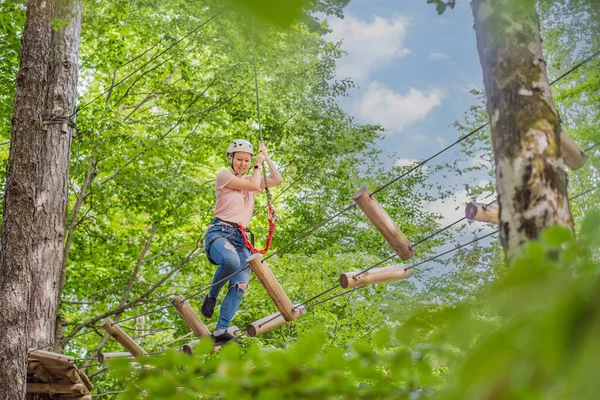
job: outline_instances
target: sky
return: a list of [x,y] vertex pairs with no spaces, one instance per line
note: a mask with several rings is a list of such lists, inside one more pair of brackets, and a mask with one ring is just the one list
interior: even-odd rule
[[[380,124],[386,128],[385,137],[378,145],[383,151],[395,154],[387,164],[406,165],[428,158],[464,134],[449,126],[456,120],[462,121],[464,114],[472,104],[481,104],[468,90],[473,89],[483,90],[482,71],[477,51],[470,0],[458,0],[454,9],[447,9],[444,14],[438,15],[434,6],[423,0],[352,0],[344,9],[345,18],[328,17],[327,21],[332,33],[326,38],[334,42],[341,41],[342,47],[348,54],[338,61],[337,78],[351,78],[357,86],[348,98],[339,99],[342,108],[361,123]],[[457,177],[444,182],[454,186],[452,197],[427,205],[430,209],[440,212],[444,217],[442,223],[450,223],[464,216],[464,205],[470,201],[465,190],[460,188],[462,181]],[[449,160],[457,154],[450,151],[434,161],[440,162]],[[485,178],[477,182],[468,183],[485,185]]]

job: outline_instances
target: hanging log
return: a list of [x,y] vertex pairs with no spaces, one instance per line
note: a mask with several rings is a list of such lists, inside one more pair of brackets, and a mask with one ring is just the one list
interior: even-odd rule
[[67,371],[65,375],[70,382],[74,384],[78,383],[82,383],[89,389],[87,390],[92,390],[93,386],[91,382],[85,373],[75,367],[68,370]]
[[58,400],[92,400],[92,396],[90,395],[83,395],[85,396],[77,395],[61,395]]
[[414,256],[414,252],[411,247],[410,243],[380,204],[370,194],[366,188],[361,188],[354,194],[352,198],[361,209],[384,238],[402,260],[407,260]]
[[290,321],[298,317],[298,312],[293,307],[291,302],[266,263],[262,262],[260,254],[256,253],[248,258],[248,262],[256,275],[273,301],[285,320]]
[[32,361],[34,362],[29,362],[28,366],[29,370],[30,368],[40,380],[45,383],[49,383],[53,382],[53,379],[51,375],[43,366],[40,361]]
[[568,135],[563,129],[560,135],[561,148],[561,152],[564,159],[566,165],[572,170],[576,170],[584,166],[587,160],[586,155]]
[[476,221],[489,223],[494,224],[499,224],[499,210],[498,206],[487,205],[480,203],[476,203],[472,202],[472,203],[467,204],[465,211],[466,218]]
[[127,350],[135,357],[142,355],[146,353],[133,339],[116,324],[110,318],[106,318],[102,323],[102,327],[116,340]]
[[[184,353],[189,355],[193,355],[194,350],[200,342],[200,340],[196,340],[191,342],[184,345],[183,347],[183,351]],[[231,326],[233,327],[228,328],[228,332],[233,335],[237,337],[241,333],[240,329],[236,326]],[[213,353],[219,351],[222,346],[220,345],[215,345],[213,348]]]
[[361,274],[362,271],[358,271],[346,273],[340,275],[340,284],[344,289],[381,283],[392,281],[396,281],[410,278],[412,275],[412,270],[408,269],[404,266],[389,266],[391,267],[375,268]]
[[[260,334],[270,331],[286,323],[286,319],[280,314],[282,313],[277,312],[247,325],[246,332],[250,337],[255,337]],[[306,314],[306,309],[301,306],[296,309],[297,311],[297,315],[296,319]]]
[[27,393],[38,393],[61,394],[78,394],[83,395],[88,394],[87,388],[83,383],[75,384],[42,383],[27,383],[26,389]]
[[98,355],[98,361],[100,364],[104,364],[106,362],[110,359],[117,358],[128,358],[133,360],[135,358],[131,353],[127,352],[99,352]]
[[182,295],[178,295],[175,299],[172,300],[172,304],[181,316],[190,327],[194,333],[198,337],[209,337],[211,334],[209,330],[189,304]]

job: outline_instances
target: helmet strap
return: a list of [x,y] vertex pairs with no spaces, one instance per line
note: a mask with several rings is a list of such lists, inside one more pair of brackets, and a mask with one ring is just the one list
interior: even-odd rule
[[238,174],[234,167],[234,161],[235,151],[234,153],[230,153],[231,155],[231,159],[230,164],[231,168],[233,171],[235,176],[237,177]]

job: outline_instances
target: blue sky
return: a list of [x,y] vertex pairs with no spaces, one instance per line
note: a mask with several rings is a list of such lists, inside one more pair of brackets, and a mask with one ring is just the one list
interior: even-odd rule
[[328,40],[342,41],[342,48],[349,53],[339,62],[338,77],[351,77],[359,87],[352,92],[352,98],[340,100],[344,109],[363,123],[378,123],[389,129],[380,147],[395,152],[402,158],[421,160],[454,141],[460,134],[448,126],[462,115],[476,99],[467,91],[472,88],[482,88],[482,74],[477,52],[470,1],[458,0],[455,9],[449,9],[439,17],[434,6],[423,0],[352,0],[344,10],[346,17],[342,20],[332,17],[328,18],[328,22],[333,31]]
[[[352,0],[344,9],[345,19],[330,17],[326,20],[333,31],[327,39],[335,42],[340,41],[347,55],[338,62],[338,78],[350,77],[358,87],[351,92],[351,97],[339,99],[343,109],[356,118],[358,122],[380,124],[387,129],[386,136],[377,146],[395,157],[381,161],[386,165],[407,165],[429,157],[457,139],[462,133],[449,126],[456,120],[462,121],[465,112],[474,104],[479,104],[469,89],[483,89],[482,72],[477,51],[473,18],[469,0],[457,0],[455,9],[447,9],[443,15],[438,15],[434,6],[423,0]],[[484,172],[474,176],[450,177],[432,176],[433,182],[439,182],[454,195],[427,205],[428,210],[440,213],[444,217],[442,223],[449,223],[464,216],[464,207],[470,200],[464,187],[464,183],[485,185],[487,180]],[[454,159],[457,154],[454,148],[433,161],[437,164]]]

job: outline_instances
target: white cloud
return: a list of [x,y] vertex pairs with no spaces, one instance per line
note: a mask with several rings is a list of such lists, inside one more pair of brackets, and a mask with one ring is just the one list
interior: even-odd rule
[[[443,199],[436,200],[427,204],[425,207],[427,211],[440,214],[443,218],[440,222],[443,225],[448,225],[465,216],[465,209],[467,204],[472,201],[484,202],[483,197],[476,199],[469,197],[467,191],[463,189],[456,192],[450,196]],[[484,188],[490,182],[487,180],[481,180],[477,184],[477,186]],[[489,197],[484,200],[489,202]]]
[[418,163],[418,161],[414,159],[402,158],[400,158],[396,160],[395,165],[401,167],[410,166]]
[[415,122],[425,119],[434,108],[440,105],[444,96],[444,91],[440,89],[435,88],[425,92],[412,88],[410,88],[408,93],[404,95],[396,92],[377,81],[373,81],[369,85],[362,98],[354,104],[356,114],[365,122],[369,123],[380,124],[387,128],[391,132],[400,132],[405,127]]
[[340,79],[349,77],[358,82],[367,79],[372,71],[386,66],[396,59],[407,55],[412,52],[404,46],[407,28],[410,22],[407,18],[400,16],[392,18],[384,18],[376,16],[370,21],[363,21],[351,15],[346,15],[344,19],[337,18],[329,21],[329,26],[333,31],[325,38],[333,42],[342,41],[342,48],[349,53],[339,61],[337,74]]
[[450,58],[450,55],[447,54],[442,52],[436,52],[431,54],[430,53],[429,59],[432,60],[445,60]]
[[448,141],[442,137],[439,136],[435,138],[437,144],[441,147],[446,147],[448,145]]

